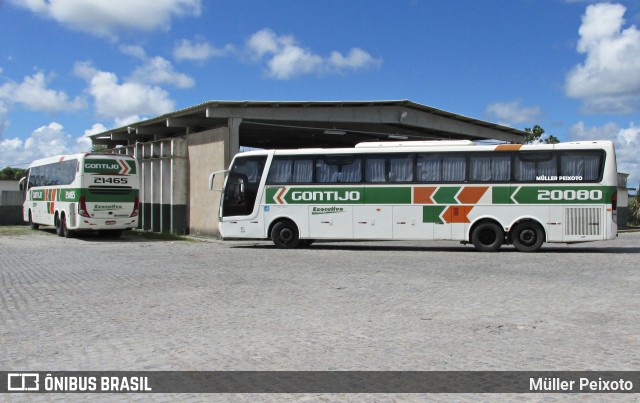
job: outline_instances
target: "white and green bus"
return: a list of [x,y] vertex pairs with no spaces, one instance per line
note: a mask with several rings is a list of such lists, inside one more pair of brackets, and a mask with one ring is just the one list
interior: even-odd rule
[[41,225],[55,226],[58,236],[70,237],[77,231],[98,231],[103,235],[120,236],[123,230],[137,228],[139,208],[139,183],[137,162],[133,157],[125,155],[97,154],[85,154],[64,155],[37,160],[30,164],[24,177],[20,182],[20,188],[24,191],[23,218],[35,230]]
[[[525,252],[537,251],[544,242],[570,243],[614,239],[617,235],[616,213],[617,195],[616,159],[613,144],[608,141],[529,145],[512,144],[481,145],[468,141],[425,141],[421,142],[396,142],[362,143],[348,149],[315,149],[252,151],[235,155],[222,188],[218,227],[223,238],[272,239],[276,246],[286,249],[309,245],[315,240],[455,240],[473,244],[479,251],[497,251],[503,244],[513,244],[517,250]],[[213,185],[216,172],[210,175],[209,188]]]

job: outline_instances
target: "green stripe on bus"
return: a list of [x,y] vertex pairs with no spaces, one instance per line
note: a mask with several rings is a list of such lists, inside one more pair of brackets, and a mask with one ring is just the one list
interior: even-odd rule
[[[408,186],[399,187],[391,186],[350,186],[348,187],[275,187],[266,189],[266,203],[271,204],[365,204],[371,205],[382,204],[412,205],[412,187]],[[491,186],[492,204],[500,205],[513,204],[610,204],[613,193],[617,191],[616,187],[574,185],[554,186],[542,185],[525,185]],[[436,205],[454,205],[459,204],[455,197],[460,192],[461,186],[440,186],[433,194],[432,198]],[[124,201],[124,199],[109,199],[109,201]]]
[[134,202],[135,197],[139,195],[139,189],[129,189],[123,190],[116,194],[107,194],[93,191],[89,189],[85,189],[84,192],[86,202],[98,202],[102,203],[123,202]]
[[411,204],[412,200],[412,187],[365,187],[365,204]]
[[441,187],[436,191],[432,197],[434,201],[438,204],[458,204],[457,200],[455,199],[455,195],[460,191],[460,187],[455,186],[453,187]]
[[518,204],[607,204],[611,202],[613,193],[618,191],[616,187],[596,186],[512,186],[512,193],[511,197],[512,201]]
[[511,195],[511,186],[492,186],[492,204],[512,204]]
[[423,206],[423,223],[431,223],[444,224],[440,216],[447,206]]

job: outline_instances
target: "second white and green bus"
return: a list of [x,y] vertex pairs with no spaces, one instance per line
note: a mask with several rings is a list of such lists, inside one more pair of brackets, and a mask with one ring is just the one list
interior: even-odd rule
[[137,228],[139,209],[139,182],[137,161],[132,156],[88,153],[84,154],[63,155],[41,159],[30,164],[25,177],[20,181],[20,187],[24,191],[23,218],[34,229],[38,229],[40,225],[54,226],[58,235],[68,237],[79,231],[97,231],[103,235],[120,236],[123,230]]
[[[428,141],[424,142],[398,142],[360,143],[353,148],[335,149],[263,150],[240,153],[233,159],[223,186],[219,211],[219,229],[223,238],[271,239],[280,248],[292,248],[309,245],[315,240],[453,240],[473,244],[479,251],[497,251],[503,244],[512,244],[519,251],[530,252],[539,250],[544,242],[571,243],[612,239],[616,237],[617,177],[614,146],[610,141],[597,141],[531,145],[510,144],[479,145],[469,141]],[[212,173],[209,182],[211,188],[217,173]]]

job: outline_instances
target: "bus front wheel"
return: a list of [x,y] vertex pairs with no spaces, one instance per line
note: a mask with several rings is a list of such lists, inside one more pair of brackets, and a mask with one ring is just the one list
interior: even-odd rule
[[544,232],[540,225],[534,222],[528,221],[517,224],[512,231],[512,243],[517,250],[521,252],[534,252],[540,249],[544,241]]
[[504,242],[505,235],[503,229],[497,224],[493,222],[484,222],[476,226],[473,231],[471,237],[471,241],[476,249],[483,252],[496,252],[501,247]]
[[286,249],[291,249],[296,248],[300,245],[301,241],[299,237],[299,233],[297,228],[295,224],[290,221],[286,220],[276,223],[273,227],[271,233],[271,238],[276,247]]

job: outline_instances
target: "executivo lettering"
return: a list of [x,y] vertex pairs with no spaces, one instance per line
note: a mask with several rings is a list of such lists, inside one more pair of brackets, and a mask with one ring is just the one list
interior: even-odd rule
[[333,206],[331,207],[313,207],[312,211],[312,215],[325,214],[341,213],[344,212],[344,208],[340,207]]
[[114,210],[123,209],[123,205],[113,204],[96,204],[93,208],[93,210],[97,211]]

